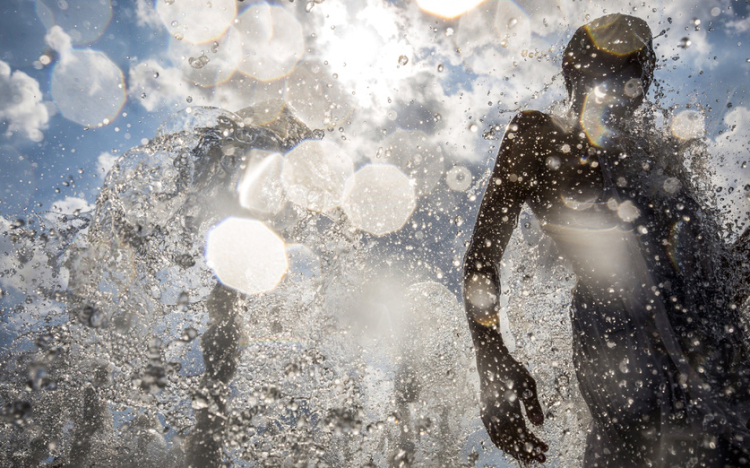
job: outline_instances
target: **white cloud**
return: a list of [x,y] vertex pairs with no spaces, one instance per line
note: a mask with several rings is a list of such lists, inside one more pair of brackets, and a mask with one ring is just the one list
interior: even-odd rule
[[63,56],[67,55],[72,49],[72,38],[59,26],[53,26],[45,37],[45,39],[49,46]]
[[84,199],[67,195],[63,200],[59,200],[54,202],[51,207],[50,212],[45,215],[45,218],[52,221],[58,220],[59,216],[57,215],[76,214],[90,211],[94,209],[94,205],[89,203]]
[[263,82],[235,73],[230,80],[213,87],[198,86],[178,67],[163,66],[155,60],[146,60],[132,67],[129,72],[129,92],[131,99],[136,100],[149,112],[170,109],[177,110],[187,106],[214,106],[232,111],[236,111],[260,101],[283,97],[281,91],[284,87],[284,79],[268,82]]
[[36,80],[18,69],[11,74],[11,68],[7,63],[0,61],[0,106],[0,122],[9,124],[5,136],[11,136],[15,134],[19,134],[28,138],[33,141],[40,141],[44,138],[42,132],[47,126],[49,115],[46,107],[42,102],[42,93]]
[[727,27],[733,30],[738,33],[742,33],[746,32],[750,30],[750,17],[747,18],[735,20],[727,22]]
[[154,60],[147,60],[136,65],[129,70],[129,91],[131,98],[137,100],[147,111],[152,111],[170,106],[186,98],[189,94],[190,85],[184,78],[180,69],[172,67],[165,68]]
[[148,26],[155,29],[159,29],[164,25],[153,6],[153,2],[148,0],[137,0],[135,9],[137,24],[140,26]]
[[[560,11],[530,19],[517,7],[509,2],[487,1],[455,21],[438,20],[420,11],[416,4],[399,5],[373,0],[344,1],[330,0],[320,5],[309,14],[317,37],[311,46],[319,60],[330,63],[322,73],[333,87],[348,95],[355,110],[347,126],[347,140],[344,144],[355,159],[375,154],[383,138],[399,127],[424,130],[432,142],[442,146],[448,159],[484,159],[487,143],[481,139],[481,131],[495,123],[504,125],[510,114],[498,115],[498,109],[520,109],[547,86],[560,69],[552,60],[558,52],[547,53],[550,43],[530,33],[538,29],[543,32],[557,31],[565,16]],[[542,109],[550,100],[546,94],[543,102],[530,103]],[[466,65],[471,65],[478,78],[466,74]],[[468,130],[472,122],[479,124],[477,131]],[[551,25],[546,29],[542,24],[545,20]],[[401,56],[406,58],[405,63],[398,63]],[[515,31],[525,32],[521,38]]]
[[116,160],[119,157],[108,152],[103,152],[105,153],[101,153],[97,159],[97,174],[103,179],[114,165]]
[[713,144],[709,146],[709,150],[717,164],[716,171],[713,175],[713,182],[717,187],[721,187],[719,206],[724,223],[731,223],[742,228],[747,228],[749,220],[748,214],[750,210],[750,191],[744,190],[750,179],[750,127],[750,108],[739,106],[725,115],[724,122],[728,129],[713,140]]
[[73,49],[71,37],[59,26],[53,26],[45,37],[46,42],[60,55],[59,63],[53,68],[50,89],[50,93],[61,113],[64,117],[85,126],[102,125],[113,121],[121,109],[126,99],[122,71],[105,53],[88,48],[82,49]]

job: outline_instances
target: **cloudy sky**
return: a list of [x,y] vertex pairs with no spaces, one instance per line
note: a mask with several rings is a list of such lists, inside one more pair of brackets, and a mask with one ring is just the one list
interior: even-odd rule
[[691,136],[702,136],[722,164],[717,181],[730,186],[742,185],[742,159],[750,139],[748,92],[750,25],[748,2],[731,0],[691,0],[620,2],[553,0],[417,1],[369,0],[280,0],[276,1],[194,0],[5,0],[0,7],[0,149],[1,213],[8,218],[33,211],[82,209],[94,202],[106,171],[120,154],[148,140],[168,115],[189,106],[217,106],[232,111],[272,99],[268,112],[286,101],[311,128],[329,129],[326,138],[349,155],[357,167],[381,157],[384,141],[398,139],[406,131],[439,150],[446,160],[443,172],[458,164],[469,168],[475,180],[491,161],[498,142],[481,138],[494,125],[501,130],[519,109],[544,109],[565,97],[560,67],[561,50],[576,27],[605,13],[623,12],[646,18],[654,34],[659,66],[656,75],[661,86],[652,87],[648,97],[668,112],[665,127],[684,110],[699,111],[698,128],[687,129]]
[[[239,183],[248,187],[239,203],[258,212],[277,213],[286,200],[319,212],[340,198],[311,200],[291,188],[314,183],[316,158],[336,160],[343,210],[357,227],[377,235],[399,230],[404,242],[384,243],[373,250],[389,262],[394,249],[420,266],[404,285],[424,276],[456,289],[460,260],[486,180],[482,177],[493,164],[500,136],[513,115],[522,110],[564,106],[565,92],[560,69],[562,50],[577,27],[605,14],[620,12],[645,18],[653,32],[657,58],[656,82],[646,97],[659,112],[658,126],[687,142],[702,142],[712,158],[712,183],[721,187],[726,221],[744,218],[750,209],[745,186],[750,177],[746,163],[750,138],[750,6],[746,0],[311,0],[0,0],[0,233],[35,213],[44,219],[92,209],[107,172],[128,149],[148,143],[168,116],[194,106],[213,106],[236,112],[252,105],[273,119],[286,103],[307,126],[325,131],[323,143],[303,143],[287,154],[255,159],[259,170]],[[49,270],[28,268],[0,284],[3,290],[21,290],[10,299],[21,304],[28,284],[58,285]],[[477,431],[470,442],[482,453],[477,465],[492,461],[481,445],[490,443],[475,417]],[[315,257],[309,246],[286,245],[290,263],[296,258]],[[282,252],[282,242],[252,221],[251,226]],[[389,212],[387,217],[367,203],[373,192]],[[530,244],[538,243],[526,214],[523,234]],[[0,327],[0,347],[10,339],[13,324]],[[392,297],[392,278],[383,274],[382,290]],[[19,248],[1,235],[0,252]],[[174,296],[176,305],[181,283],[170,280]],[[271,174],[274,178],[268,186],[255,182]],[[266,200],[254,196],[265,191],[274,195]],[[367,163],[392,162],[395,167]],[[532,335],[518,333],[519,342]],[[208,262],[214,258],[208,244]]]

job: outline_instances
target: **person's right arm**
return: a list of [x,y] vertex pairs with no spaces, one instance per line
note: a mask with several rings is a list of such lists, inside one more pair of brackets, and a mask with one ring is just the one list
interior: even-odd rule
[[498,317],[500,293],[499,271],[503,253],[515,227],[523,204],[537,186],[538,160],[540,127],[545,124],[546,116],[537,112],[523,112],[513,119],[503,139],[494,170],[481,204],[476,225],[464,261],[464,294],[465,308],[474,344],[481,388],[481,414],[483,422],[493,442],[507,453],[524,462],[544,461],[547,446],[528,431],[520,407],[520,402],[524,403],[527,415],[534,424],[539,425],[543,423],[543,413],[537,398],[536,384],[528,371],[511,356],[503,342],[498,326]]

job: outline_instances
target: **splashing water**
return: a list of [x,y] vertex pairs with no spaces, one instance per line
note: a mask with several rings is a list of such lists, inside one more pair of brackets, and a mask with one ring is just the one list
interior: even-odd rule
[[[476,417],[478,383],[463,310],[451,289],[420,272],[401,257],[411,249],[376,241],[367,231],[403,242],[426,242],[429,231],[414,230],[446,195],[471,192],[472,172],[459,165],[446,172],[442,185],[415,210],[415,190],[404,173],[392,165],[370,164],[357,172],[363,185],[336,172],[342,154],[282,108],[279,119],[261,126],[251,124],[257,108],[234,113],[197,106],[168,118],[151,141],[122,155],[108,174],[94,213],[52,218],[35,228],[23,222],[2,224],[4,251],[15,250],[8,277],[31,298],[18,312],[17,357],[2,368],[6,379],[2,417],[10,434],[24,427],[40,449],[7,458],[17,464],[37,464],[49,458],[73,464],[109,462],[112,466],[214,464],[223,457],[251,465],[274,466],[326,463],[330,466],[429,466],[437,460],[444,466],[468,466],[490,460],[481,448],[487,435]],[[547,462],[564,466],[580,465],[590,416],[575,382],[567,312],[574,276],[530,212],[524,211],[503,259],[499,325],[517,360],[526,364],[539,382],[547,422],[537,435],[554,443]],[[634,123],[632,154],[647,147],[669,174],[661,186],[669,195],[705,183],[705,153],[697,141],[665,136],[643,122]],[[285,185],[283,171],[298,155],[320,154],[323,180],[292,177]],[[741,247],[725,261],[736,263],[726,279],[740,299],[748,294]],[[296,189],[327,190],[332,179],[342,193],[312,204],[310,197],[289,196]],[[370,191],[375,199],[405,210],[379,212],[363,193]],[[624,218],[638,217],[625,202],[614,209]],[[380,187],[370,173],[385,172],[390,185]],[[671,242],[682,242],[679,226]],[[44,435],[33,436],[36,427],[45,427]],[[416,155],[425,153],[417,137]],[[620,372],[633,370],[623,360]],[[25,290],[36,284],[36,296]],[[232,225],[226,236],[216,234]]]
[[[471,350],[462,310],[454,294],[444,285],[395,271],[383,275],[383,252],[334,205],[310,205],[310,197],[277,207],[246,203],[264,191],[262,177],[284,180],[283,170],[263,170],[262,161],[284,155],[284,168],[304,145],[326,145],[311,139],[319,134],[290,119],[283,136],[268,128],[249,125],[238,115],[217,109],[195,107],[168,118],[151,141],[120,156],[107,177],[94,213],[49,222],[56,234],[45,242],[23,227],[3,226],[5,238],[20,250],[14,273],[46,289],[39,304],[28,304],[28,313],[47,318],[42,322],[26,318],[37,341],[21,353],[15,366],[28,367],[28,384],[34,393],[15,392],[9,382],[3,419],[18,427],[46,427],[36,452],[14,456],[17,463],[34,464],[49,458],[77,465],[106,462],[115,466],[184,466],[189,463],[213,467],[223,457],[252,465],[275,466],[322,462],[332,466],[356,466],[402,459],[425,465],[438,458],[455,467],[472,428],[475,387],[471,385]],[[367,203],[356,190],[385,190],[383,196],[405,192],[404,213],[383,220],[382,230],[397,231],[414,209],[414,189],[405,175],[392,165],[367,165],[347,192],[348,210],[358,210],[357,224],[368,225]],[[49,275],[33,279],[25,269],[43,260],[55,266]],[[366,174],[386,170],[391,184],[382,188]],[[319,182],[294,179],[296,184],[320,186]],[[385,277],[401,279],[383,285]]]

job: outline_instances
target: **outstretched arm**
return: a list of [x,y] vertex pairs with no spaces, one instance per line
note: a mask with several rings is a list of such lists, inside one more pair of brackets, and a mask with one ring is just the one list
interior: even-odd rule
[[498,315],[500,291],[499,265],[505,248],[517,223],[517,219],[522,206],[536,186],[538,139],[540,127],[545,124],[546,116],[537,112],[524,112],[514,118],[504,136],[493,173],[481,204],[476,225],[464,262],[464,294],[465,308],[474,344],[481,387],[481,417],[492,441],[500,448],[523,462],[544,461],[547,446],[527,430],[520,408],[520,400],[524,403],[527,415],[534,424],[539,425],[543,423],[543,412],[538,401],[535,381],[524,367],[514,360],[504,344],[498,328]]

